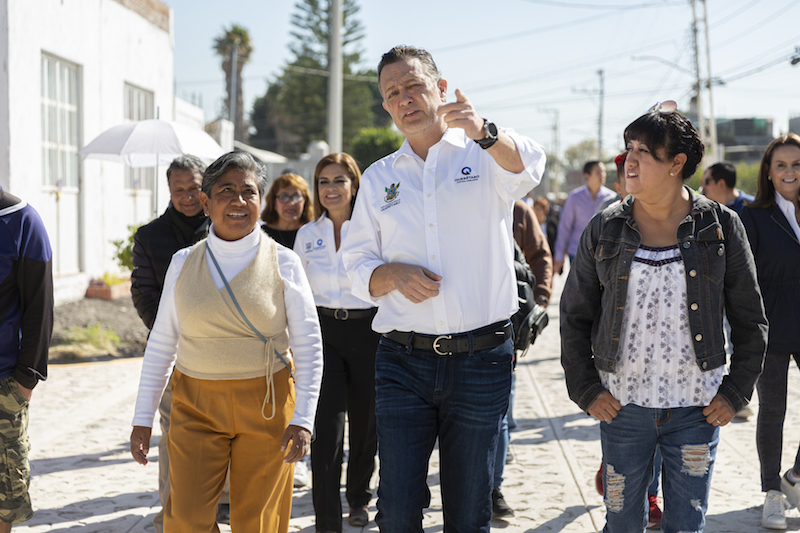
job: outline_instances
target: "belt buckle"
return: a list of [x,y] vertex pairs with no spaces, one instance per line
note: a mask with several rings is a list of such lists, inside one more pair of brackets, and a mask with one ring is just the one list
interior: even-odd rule
[[443,352],[439,350],[439,343],[443,340],[451,340],[453,335],[440,335],[434,339],[432,346],[435,353],[440,356],[447,356],[452,355],[453,352]]
[[[346,309],[338,309],[338,308],[334,310],[334,317],[335,319],[344,321],[348,320],[349,316],[349,311]],[[339,316],[340,311],[344,312],[343,318]]]

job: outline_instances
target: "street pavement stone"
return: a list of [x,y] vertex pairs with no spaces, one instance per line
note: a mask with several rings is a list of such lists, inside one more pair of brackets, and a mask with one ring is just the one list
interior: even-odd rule
[[[30,491],[36,515],[28,522],[13,529],[20,532],[152,533],[152,520],[159,507],[157,491],[158,425],[156,421],[148,466],[137,465],[130,456],[128,440],[142,358],[115,361],[50,366],[50,378],[35,389],[30,410],[31,465],[33,477]],[[594,490],[594,476],[600,464],[599,423],[581,412],[568,398],[559,359],[558,303],[564,276],[555,279],[554,297],[548,310],[551,323],[517,366],[517,389],[514,412],[518,427],[511,434],[510,449],[515,459],[505,467],[504,496],[516,514],[506,520],[495,520],[492,528],[510,533],[595,532],[603,529],[605,510],[601,496]],[[755,443],[755,416],[748,421],[736,421],[723,428],[713,475],[706,532],[741,533],[764,531],[760,526],[762,497],[759,480],[759,466]],[[438,469],[438,451],[433,452],[428,480],[432,495],[431,506],[424,512],[423,525],[425,532],[443,531]],[[290,531],[311,533],[315,531],[310,488],[295,489]],[[783,460],[786,469],[794,462],[795,447],[800,440],[800,410],[789,410],[786,421]],[[351,528],[346,521],[347,505],[343,498],[343,532],[377,532],[375,498],[370,505],[370,523],[364,528]],[[790,373],[789,406],[800,405],[800,374],[794,366]],[[794,509],[787,512],[788,531],[800,531],[800,512]],[[228,526],[221,526],[222,533],[231,531]]]

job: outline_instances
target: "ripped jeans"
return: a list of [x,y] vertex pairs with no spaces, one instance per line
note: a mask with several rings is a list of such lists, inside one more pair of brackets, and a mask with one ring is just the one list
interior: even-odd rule
[[628,404],[624,406],[610,423],[601,422],[601,438],[603,455],[606,514],[604,533],[643,533],[647,524],[647,489],[651,479],[655,449],[658,444],[663,458],[662,481],[664,503],[662,529],[663,533],[702,532],[705,522],[712,470],[719,438],[719,428],[707,423],[700,407],[657,409]]

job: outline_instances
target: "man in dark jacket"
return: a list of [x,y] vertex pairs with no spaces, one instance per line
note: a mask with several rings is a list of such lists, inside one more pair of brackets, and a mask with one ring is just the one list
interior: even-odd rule
[[2,533],[11,532],[11,524],[27,521],[33,514],[29,493],[30,469],[27,453],[30,447],[27,434],[28,408],[33,388],[47,377],[48,350],[53,328],[53,305],[52,252],[49,239],[39,214],[24,201],[0,189],[0,464],[0,529]]
[[[192,245],[207,235],[210,221],[204,214],[200,200],[202,176],[206,166],[198,157],[185,155],[174,159],[167,171],[167,178],[170,194],[170,203],[163,215],[138,229],[134,237],[133,258],[134,269],[131,276],[131,292],[134,305],[145,325],[152,330],[156,316],[166,273],[173,254],[181,249]],[[169,493],[167,442],[172,394],[168,383],[159,407],[162,436],[159,442],[159,494],[163,509],[154,517],[154,526],[157,533],[163,532],[163,512]]]
[[203,214],[200,199],[202,175],[206,167],[199,158],[191,155],[184,155],[174,160],[167,171],[167,179],[170,193],[170,203],[163,215],[138,229],[134,237],[133,258],[134,269],[131,278],[132,284],[131,291],[133,302],[144,323],[149,329],[153,327],[167,269],[174,253],[181,249],[192,245],[207,235],[209,222],[208,218]]

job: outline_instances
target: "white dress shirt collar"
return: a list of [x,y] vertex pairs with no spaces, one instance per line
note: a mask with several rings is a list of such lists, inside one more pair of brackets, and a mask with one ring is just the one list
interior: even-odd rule
[[[466,141],[469,140],[466,135],[463,129],[457,128],[448,128],[445,132],[440,140],[435,146],[443,142],[446,142],[457,148],[465,148],[467,145]],[[410,157],[424,163],[424,160],[414,152],[409,143],[408,139],[405,139],[397,152],[397,156],[392,162],[393,167],[406,156]]]

